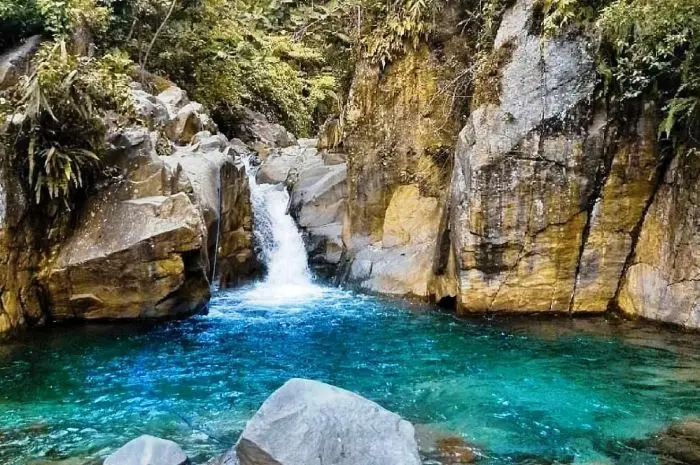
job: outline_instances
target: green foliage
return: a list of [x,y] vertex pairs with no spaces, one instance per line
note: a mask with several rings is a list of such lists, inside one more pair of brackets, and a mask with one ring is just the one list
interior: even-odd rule
[[103,33],[108,25],[111,12],[109,5],[110,0],[2,0],[0,4],[0,29],[4,32],[0,38],[0,49],[13,45],[29,35],[44,32],[54,36],[63,36],[72,34],[79,26],[85,27],[96,33]]
[[[317,34],[309,32],[302,40],[295,40],[295,26],[302,22],[289,2],[228,0],[200,0],[179,3],[172,16],[162,29],[154,45],[146,65],[149,71],[168,78],[188,91],[192,97],[206,105],[216,113],[231,112],[239,105],[246,105],[261,111],[300,134],[308,134],[328,116],[328,109],[336,107],[337,76],[326,66],[323,49],[307,44],[306,39],[318,39]],[[110,34],[111,45],[125,48],[136,62],[140,60],[167,14],[171,1],[151,0],[125,1],[113,4],[117,18]]]
[[110,53],[101,58],[78,57],[70,54],[64,40],[43,45],[36,58],[35,71],[25,79],[19,92],[16,123],[11,126],[6,140],[11,142],[13,163],[32,191],[37,204],[49,199],[62,199],[69,205],[73,194],[86,186],[86,182],[97,174],[100,157],[104,150],[105,129],[104,118],[107,110],[129,115],[133,110],[129,90],[131,61],[120,53]]
[[601,5],[602,0],[540,0],[538,5],[543,13],[542,31],[545,37],[553,37],[560,33],[561,31],[573,26],[579,27],[588,26],[594,21],[597,12]]
[[651,94],[663,102],[666,116],[659,133],[670,136],[674,129],[696,132],[700,113],[700,2],[693,0],[617,0],[603,9],[597,25],[611,52],[601,68],[609,91],[620,101],[632,99]]
[[410,48],[416,49],[420,43],[426,41],[434,31],[435,25],[435,18],[443,4],[436,0],[400,0],[388,2],[383,0],[374,1],[366,0],[363,7],[375,21],[369,34],[362,39],[366,55],[383,67],[397,56],[403,54]]
[[35,3],[31,0],[2,0],[0,3],[0,29],[2,32],[0,35],[0,50],[16,45],[22,39],[33,34],[41,32],[42,28],[42,23],[39,11]]

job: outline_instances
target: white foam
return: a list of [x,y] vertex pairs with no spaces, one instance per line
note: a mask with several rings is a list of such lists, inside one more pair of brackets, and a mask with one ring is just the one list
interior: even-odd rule
[[247,165],[255,222],[255,233],[257,241],[262,249],[262,259],[267,267],[267,275],[264,281],[255,286],[244,294],[244,300],[256,305],[278,305],[285,302],[298,302],[316,298],[324,294],[323,288],[314,284],[312,274],[309,268],[306,250],[302,236],[294,220],[288,212],[289,194],[283,185],[257,184],[253,170]]

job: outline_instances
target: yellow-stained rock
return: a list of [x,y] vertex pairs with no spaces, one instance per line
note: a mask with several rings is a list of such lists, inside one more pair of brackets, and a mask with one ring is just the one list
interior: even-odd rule
[[438,199],[433,197],[422,197],[417,185],[406,185],[396,188],[386,212],[383,230],[383,247],[387,248],[425,243],[435,240],[438,218],[435,217],[439,211]]
[[[437,95],[440,64],[426,45],[392,62],[385,70],[366,62],[360,62],[357,67],[346,110],[343,131],[343,145],[348,154],[349,218],[349,248],[382,240],[385,213],[396,186],[408,183],[418,183],[425,195],[438,197],[442,194],[440,183],[434,181],[441,173],[426,173],[422,166],[430,165],[430,161],[419,163],[420,158],[429,158],[450,152],[454,144],[455,125],[450,116],[449,102]],[[447,184],[444,177],[442,185]]]
[[[185,193],[170,196],[150,197],[111,203],[107,198],[97,199],[86,212],[84,220],[61,251],[53,266],[44,276],[53,319],[59,320],[79,318],[84,319],[125,319],[173,316],[183,313],[189,313],[205,307],[209,284],[204,272],[206,268],[194,266],[202,253],[204,233],[199,214]],[[176,309],[173,304],[166,308],[159,305],[182,289],[186,281],[196,281],[203,290],[194,294],[201,300],[184,296]],[[196,262],[186,264],[183,257],[190,257]]]
[[590,230],[581,259],[572,309],[573,312],[597,313],[606,311],[617,291],[625,264],[632,251],[633,237],[655,188],[659,160],[656,145],[657,122],[654,116],[657,109],[652,105],[647,105],[635,128],[614,155],[611,168],[601,192],[592,211]]
[[700,329],[700,162],[696,154],[680,152],[674,159],[646,215],[632,262],[624,276],[617,303],[620,309],[629,315],[642,317]]
[[441,212],[437,198],[421,196],[417,185],[399,186],[394,193],[386,212],[383,231],[383,242],[376,243],[357,252],[352,271],[354,278],[358,280],[361,288],[378,293],[426,298],[430,295],[428,286],[432,276],[432,264]]

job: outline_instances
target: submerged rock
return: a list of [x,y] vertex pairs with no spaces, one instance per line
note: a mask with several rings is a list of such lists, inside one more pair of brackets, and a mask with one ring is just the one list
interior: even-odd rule
[[222,465],[320,465],[324,464],[345,465],[421,465],[413,425],[370,401],[348,391],[319,382],[293,378],[269,397],[248,424],[235,447],[223,458]]
[[687,465],[700,465],[700,418],[689,418],[682,421],[670,425],[668,429],[661,433],[654,442],[658,452],[664,457],[661,462],[670,464],[673,463]]
[[190,465],[190,460],[181,448],[174,442],[147,435],[143,435],[129,442],[113,453],[104,461],[104,465]]

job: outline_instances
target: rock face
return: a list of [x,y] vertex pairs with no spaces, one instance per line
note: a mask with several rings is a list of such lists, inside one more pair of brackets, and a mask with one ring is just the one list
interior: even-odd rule
[[700,329],[700,162],[695,154],[681,154],[674,159],[645,217],[633,258],[622,282],[619,298],[619,306],[627,314]]
[[110,318],[114,319],[173,316],[192,313],[203,308],[208,298],[209,281],[202,271],[207,269],[197,265],[198,252],[202,250],[205,236],[198,213],[185,193],[180,193],[170,196],[153,196],[115,202],[105,199],[89,210],[90,214],[63,248],[48,278],[48,286],[52,317],[57,320],[76,318],[95,319]]
[[121,168],[122,180],[93,196],[84,208],[77,226],[43,276],[52,318],[56,320],[75,319],[119,319],[175,317],[203,311],[208,301],[210,283],[219,269],[224,285],[240,283],[253,270],[252,223],[247,178],[243,165],[237,162],[226,138],[206,132],[190,133],[206,125],[207,116],[200,113],[180,89],[172,88],[154,99],[136,90],[135,99],[146,116],[153,116],[175,143],[187,141],[192,145],[174,147],[173,155],[158,156],[153,145],[155,136],[144,128],[129,128],[116,132],[110,139],[116,151],[111,156],[115,166]]
[[104,465],[190,465],[190,460],[181,448],[174,442],[147,435],[143,435],[129,442],[109,456],[104,462]]
[[506,53],[499,49],[506,48],[511,58],[501,71],[499,102],[488,102],[475,110],[460,135],[452,181],[451,220],[452,237],[459,273],[459,301],[464,311],[568,311],[575,287],[579,253],[588,219],[587,205],[594,199],[596,182],[603,159],[604,132],[606,119],[604,114],[575,114],[592,94],[596,79],[593,61],[583,40],[547,40],[543,43],[538,35],[530,35],[530,23],[535,2],[521,1],[505,13],[496,41],[494,53]]
[[347,465],[417,465],[421,464],[412,424],[374,403],[348,391],[315,381],[292,379],[269,397],[248,424],[237,444],[223,460],[222,465],[319,465],[324,464]]
[[[427,297],[431,266],[445,191],[444,186],[449,176],[449,160],[456,129],[450,115],[449,105],[438,93],[442,62],[425,46],[390,64],[383,72],[368,63],[359,63],[351,90],[345,117],[343,147],[348,157],[348,205],[343,237],[345,248],[345,281],[372,292]],[[418,228],[410,234],[401,225],[408,217],[412,228]]]
[[149,127],[137,126],[113,129],[108,136],[109,152],[103,157],[111,174],[72,215],[62,214],[46,221],[36,217],[26,196],[13,177],[3,173],[0,194],[2,239],[0,254],[3,264],[0,333],[47,320],[165,318],[178,317],[204,311],[209,298],[212,279],[219,274],[223,286],[241,283],[252,276],[257,268],[253,248],[253,223],[247,174],[235,148],[223,135],[198,130],[213,127],[209,117],[178,88],[170,88],[157,97],[134,88],[134,104]]
[[20,78],[25,72],[31,58],[37,50],[41,42],[41,37],[37,35],[29,38],[21,45],[0,56],[0,89],[5,89],[17,84]]
[[350,269],[351,280],[357,280],[362,288],[378,293],[422,297],[428,296],[428,286],[432,272],[432,263],[440,219],[440,208],[438,199],[433,197],[422,197],[416,184],[397,186],[385,214],[382,239],[381,243],[363,248],[356,253]]
[[342,155],[322,152],[310,163],[305,164],[295,173],[291,189],[290,210],[305,235],[310,264],[318,274],[328,278],[333,275],[341,259],[343,249],[342,234],[343,222],[347,205],[347,166]]

